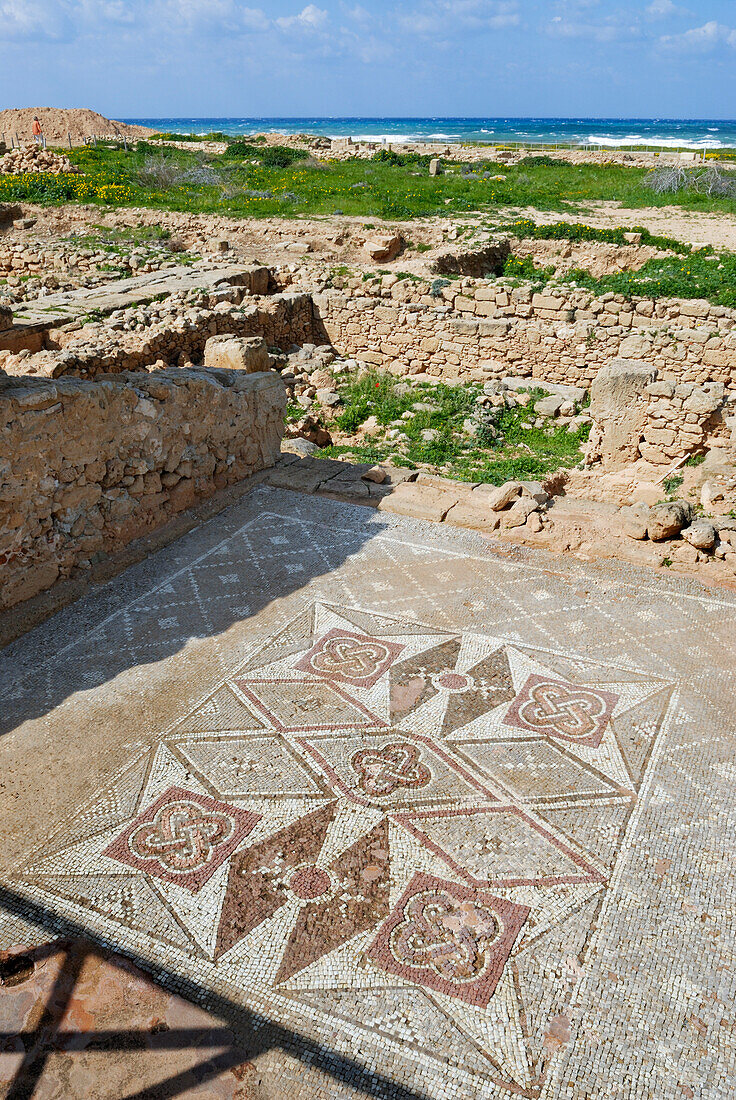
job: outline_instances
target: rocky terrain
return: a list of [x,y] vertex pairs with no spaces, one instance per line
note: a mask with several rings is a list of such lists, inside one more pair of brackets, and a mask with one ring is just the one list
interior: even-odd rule
[[20,148],[11,150],[0,157],[0,174],[17,175],[28,173],[47,173],[53,175],[78,172],[77,168],[73,166],[69,159],[50,150],[42,148],[34,143],[30,143]]
[[48,144],[66,144],[70,136],[73,144],[78,145],[90,139],[93,135],[99,138],[115,137],[144,138],[154,132],[145,127],[129,125],[109,119],[94,111],[84,108],[65,109],[50,107],[7,109],[0,111],[0,139],[10,144],[11,135],[21,142],[31,140],[33,119],[38,117]]
[[[2,513],[15,600],[86,569],[94,555],[112,555],[128,541],[264,464],[245,439],[260,415],[252,395],[241,398],[231,379],[250,374],[272,378],[287,400],[282,458],[267,479],[275,485],[338,496],[395,512],[481,531],[502,545],[528,544],[589,559],[613,557],[736,587],[736,311],[710,302],[596,292],[564,284],[565,272],[585,267],[595,278],[641,270],[649,261],[678,254],[633,232],[617,242],[519,237],[471,218],[370,224],[356,218],[234,220],[221,216],[77,206],[45,208],[22,204],[7,210],[0,236],[0,385],[6,410],[7,452],[22,457],[31,482],[37,470],[38,417],[56,459],[38,491],[20,478],[13,492],[27,504]],[[207,371],[218,380],[217,404],[238,428],[237,446],[207,418],[194,446],[185,403],[208,401]],[[165,452],[127,454],[133,441],[157,430],[158,400],[169,419],[156,437]],[[554,265],[563,281],[543,286],[523,274],[527,260],[538,268]],[[90,449],[79,459],[78,434],[105,440],[104,470]],[[509,255],[520,264],[521,278],[503,274]],[[110,400],[122,411],[118,422],[106,412]],[[171,443],[180,431],[186,438],[182,452]],[[199,472],[190,482],[190,451]],[[167,283],[144,283],[160,273]],[[95,289],[94,309],[83,303]]]

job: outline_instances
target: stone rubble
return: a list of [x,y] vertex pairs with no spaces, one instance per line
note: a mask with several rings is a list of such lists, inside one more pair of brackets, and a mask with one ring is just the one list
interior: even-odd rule
[[69,173],[78,173],[79,169],[67,157],[45,149],[33,142],[17,149],[11,149],[0,157],[0,174],[18,175],[30,173],[46,173],[54,175]]

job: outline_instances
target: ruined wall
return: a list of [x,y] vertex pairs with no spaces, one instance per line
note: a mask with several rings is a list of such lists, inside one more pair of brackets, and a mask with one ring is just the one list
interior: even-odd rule
[[223,301],[212,310],[182,305],[176,317],[131,332],[121,331],[107,323],[89,324],[76,331],[60,332],[56,339],[63,346],[58,350],[44,351],[15,363],[4,363],[8,373],[58,378],[67,375],[91,378],[123,371],[141,370],[161,362],[169,366],[201,362],[206,341],[214,335],[263,336],[269,345],[287,349],[291,344],[312,342],[314,335],[314,316],[311,296],[304,294],[284,294],[255,300],[246,298],[242,306]]
[[736,387],[736,311],[701,301],[631,299],[609,294],[596,298],[586,291],[570,289],[535,293],[528,283],[514,288],[483,280],[459,279],[431,294],[429,283],[387,276],[377,283],[350,279],[344,289],[329,289],[315,295],[315,302],[326,336],[341,353],[351,355],[400,374],[425,374],[435,377],[468,377],[482,369],[484,377],[502,377],[508,373],[588,387],[604,363],[621,356],[643,360],[678,382],[719,382]]
[[9,607],[46,589],[57,580],[158,527],[177,512],[233,482],[273,464],[279,452],[286,401],[283,383],[276,373],[245,374],[237,371],[171,370],[150,375],[125,373],[93,382],[67,378],[53,382],[37,379],[13,379],[0,373],[0,607]]
[[601,369],[591,388],[590,413],[593,423],[586,456],[588,463],[599,462],[607,469],[620,469],[641,458],[656,466],[671,466],[678,460],[736,438],[736,392],[726,393],[722,383],[714,382],[700,386],[687,382],[676,383],[658,377],[658,371],[642,361],[617,359]]

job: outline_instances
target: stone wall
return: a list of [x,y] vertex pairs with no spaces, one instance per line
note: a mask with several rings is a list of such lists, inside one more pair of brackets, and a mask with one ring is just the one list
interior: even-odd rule
[[627,299],[609,293],[597,298],[585,291],[565,288],[536,293],[529,283],[514,287],[485,280],[459,279],[444,287],[436,281],[434,297],[429,282],[388,276],[378,281],[347,280],[343,288],[326,290],[313,296],[326,336],[340,352],[401,374],[424,374],[435,377],[499,377],[510,373],[588,387],[602,366],[617,357],[641,359],[677,382],[707,383],[719,382],[736,387],[736,311],[702,301]]
[[287,349],[293,344],[312,342],[315,334],[314,315],[311,296],[305,294],[283,294],[254,300],[247,297],[241,306],[223,300],[213,309],[178,304],[176,316],[132,331],[121,331],[108,322],[86,325],[74,331],[59,332],[55,340],[63,346],[56,350],[47,350],[15,362],[6,361],[4,367],[10,373],[58,378],[67,375],[91,378],[123,371],[136,371],[162,363],[168,365],[201,363],[206,342],[214,335],[263,336],[269,345]]
[[151,374],[125,373],[93,382],[67,378],[54,382],[38,379],[13,379],[0,373],[0,607],[7,608],[33,595],[161,525],[174,514],[231,483],[274,464],[280,449],[286,400],[283,382],[275,372],[248,374],[236,371],[170,370]]
[[586,456],[588,463],[601,462],[604,468],[614,470],[641,459],[657,466],[671,466],[679,460],[736,439],[736,392],[726,393],[722,383],[713,382],[698,386],[690,382],[677,383],[658,377],[658,370],[641,361],[617,359],[600,370],[591,388],[590,414],[594,421]]

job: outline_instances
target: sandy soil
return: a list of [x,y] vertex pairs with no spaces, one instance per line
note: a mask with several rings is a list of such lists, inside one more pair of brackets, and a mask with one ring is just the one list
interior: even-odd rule
[[144,138],[155,132],[145,127],[129,125],[109,119],[89,109],[65,109],[45,107],[8,109],[0,111],[0,141],[4,132],[6,142],[10,145],[10,134],[16,135],[21,142],[32,140],[32,125],[34,116],[38,117],[48,143],[66,143],[70,133],[73,144],[79,145],[91,136],[105,137],[124,134],[127,138]]
[[716,248],[736,251],[736,219],[731,215],[690,211],[675,207],[629,209],[616,202],[590,202],[582,213],[565,217],[556,212],[552,213],[540,212],[530,208],[514,212],[513,216],[531,217],[540,225],[562,220],[580,220],[597,228],[643,226],[654,234],[665,235],[695,245],[711,245]]

